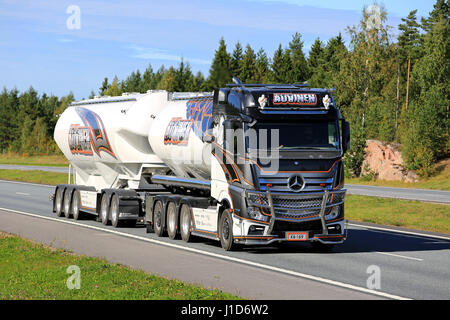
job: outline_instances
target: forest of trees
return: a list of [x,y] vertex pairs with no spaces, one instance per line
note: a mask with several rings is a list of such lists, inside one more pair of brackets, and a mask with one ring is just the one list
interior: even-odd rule
[[[262,47],[256,51],[248,44],[244,47],[239,41],[230,52],[223,37],[215,51],[208,77],[199,72],[194,75],[189,64],[182,59],[177,67],[161,67],[155,71],[150,64],[143,72],[135,70],[124,80],[105,78],[96,92],[92,91],[90,96],[101,95],[117,96],[125,92],[145,92],[152,89],[164,89],[170,91],[210,91],[231,82],[232,76],[237,76],[244,83],[307,83],[314,87],[336,88],[335,99],[343,114],[351,122],[352,136],[352,147],[345,160],[350,173],[359,176],[361,169],[366,139],[376,139],[386,142],[396,142],[400,144],[407,169],[416,170],[422,176],[432,175],[436,161],[449,156],[450,145],[449,134],[450,68],[449,45],[449,9],[448,0],[437,0],[429,16],[418,21],[417,10],[411,11],[398,27],[398,36],[392,36],[393,28],[386,25],[387,12],[381,7],[380,25],[368,24],[370,18],[364,9],[360,24],[346,28],[350,41],[346,45],[340,33],[326,42],[316,39],[306,57],[301,34],[295,33],[287,46],[280,45],[270,58]],[[40,95],[32,88],[25,92],[4,89],[0,94],[0,152],[8,152],[34,154],[58,153],[52,137],[57,117],[73,99],[73,94],[60,98],[44,94]]]

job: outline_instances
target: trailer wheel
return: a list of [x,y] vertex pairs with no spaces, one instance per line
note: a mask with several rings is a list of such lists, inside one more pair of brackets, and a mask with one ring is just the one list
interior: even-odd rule
[[234,243],[233,238],[233,222],[231,214],[228,209],[225,209],[222,214],[220,218],[219,229],[219,237],[221,244],[222,248],[226,250],[227,251],[231,251],[236,249],[237,245]]
[[63,199],[62,198],[62,192],[60,187],[57,187],[55,197],[55,211],[57,216],[60,217],[63,215],[62,208],[63,204],[62,203]]
[[160,237],[164,236],[163,219],[163,206],[162,202],[158,200],[155,204],[154,206],[153,213],[153,226],[155,234],[159,237]]
[[181,238],[186,242],[190,242],[191,238],[192,238],[191,233],[191,213],[190,206],[187,204],[182,204],[180,212],[180,228]]
[[64,198],[63,202],[64,206],[64,215],[66,218],[70,218],[72,214],[71,209],[71,198],[70,193],[68,189],[66,189],[64,193]]
[[74,220],[79,220],[82,216],[82,214],[79,209],[80,207],[80,199],[78,190],[75,189],[73,192],[71,204],[71,210]]
[[112,197],[111,201],[110,210],[111,223],[114,227],[118,228],[123,226],[123,221],[119,220],[119,213],[120,215],[119,206],[119,199],[116,193]]
[[167,210],[167,230],[169,238],[173,240],[176,238],[178,229],[178,225],[176,209],[177,209],[175,203],[171,201],[168,205]]
[[109,216],[108,218],[109,212],[109,196],[105,193],[104,192],[101,199],[100,214],[100,218],[103,225],[107,225],[109,221]]

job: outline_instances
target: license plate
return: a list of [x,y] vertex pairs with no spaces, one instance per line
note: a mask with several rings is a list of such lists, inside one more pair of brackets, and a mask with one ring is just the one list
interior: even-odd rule
[[287,232],[286,235],[287,240],[290,241],[306,241],[308,238],[308,234],[305,232]]

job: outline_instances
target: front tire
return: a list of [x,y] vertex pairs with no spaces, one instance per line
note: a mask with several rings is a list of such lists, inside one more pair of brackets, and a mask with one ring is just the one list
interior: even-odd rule
[[222,248],[226,250],[227,251],[231,251],[235,250],[238,246],[234,243],[233,232],[233,222],[231,214],[228,209],[225,209],[222,214],[220,218],[219,229],[219,237],[221,244]]

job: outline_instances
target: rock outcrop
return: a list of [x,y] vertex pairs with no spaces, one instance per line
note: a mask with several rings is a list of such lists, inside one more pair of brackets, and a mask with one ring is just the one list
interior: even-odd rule
[[378,179],[394,181],[417,182],[419,177],[412,171],[408,171],[404,169],[402,156],[398,145],[392,144],[384,144],[377,140],[367,140],[366,154],[362,166],[362,175],[374,174]]

